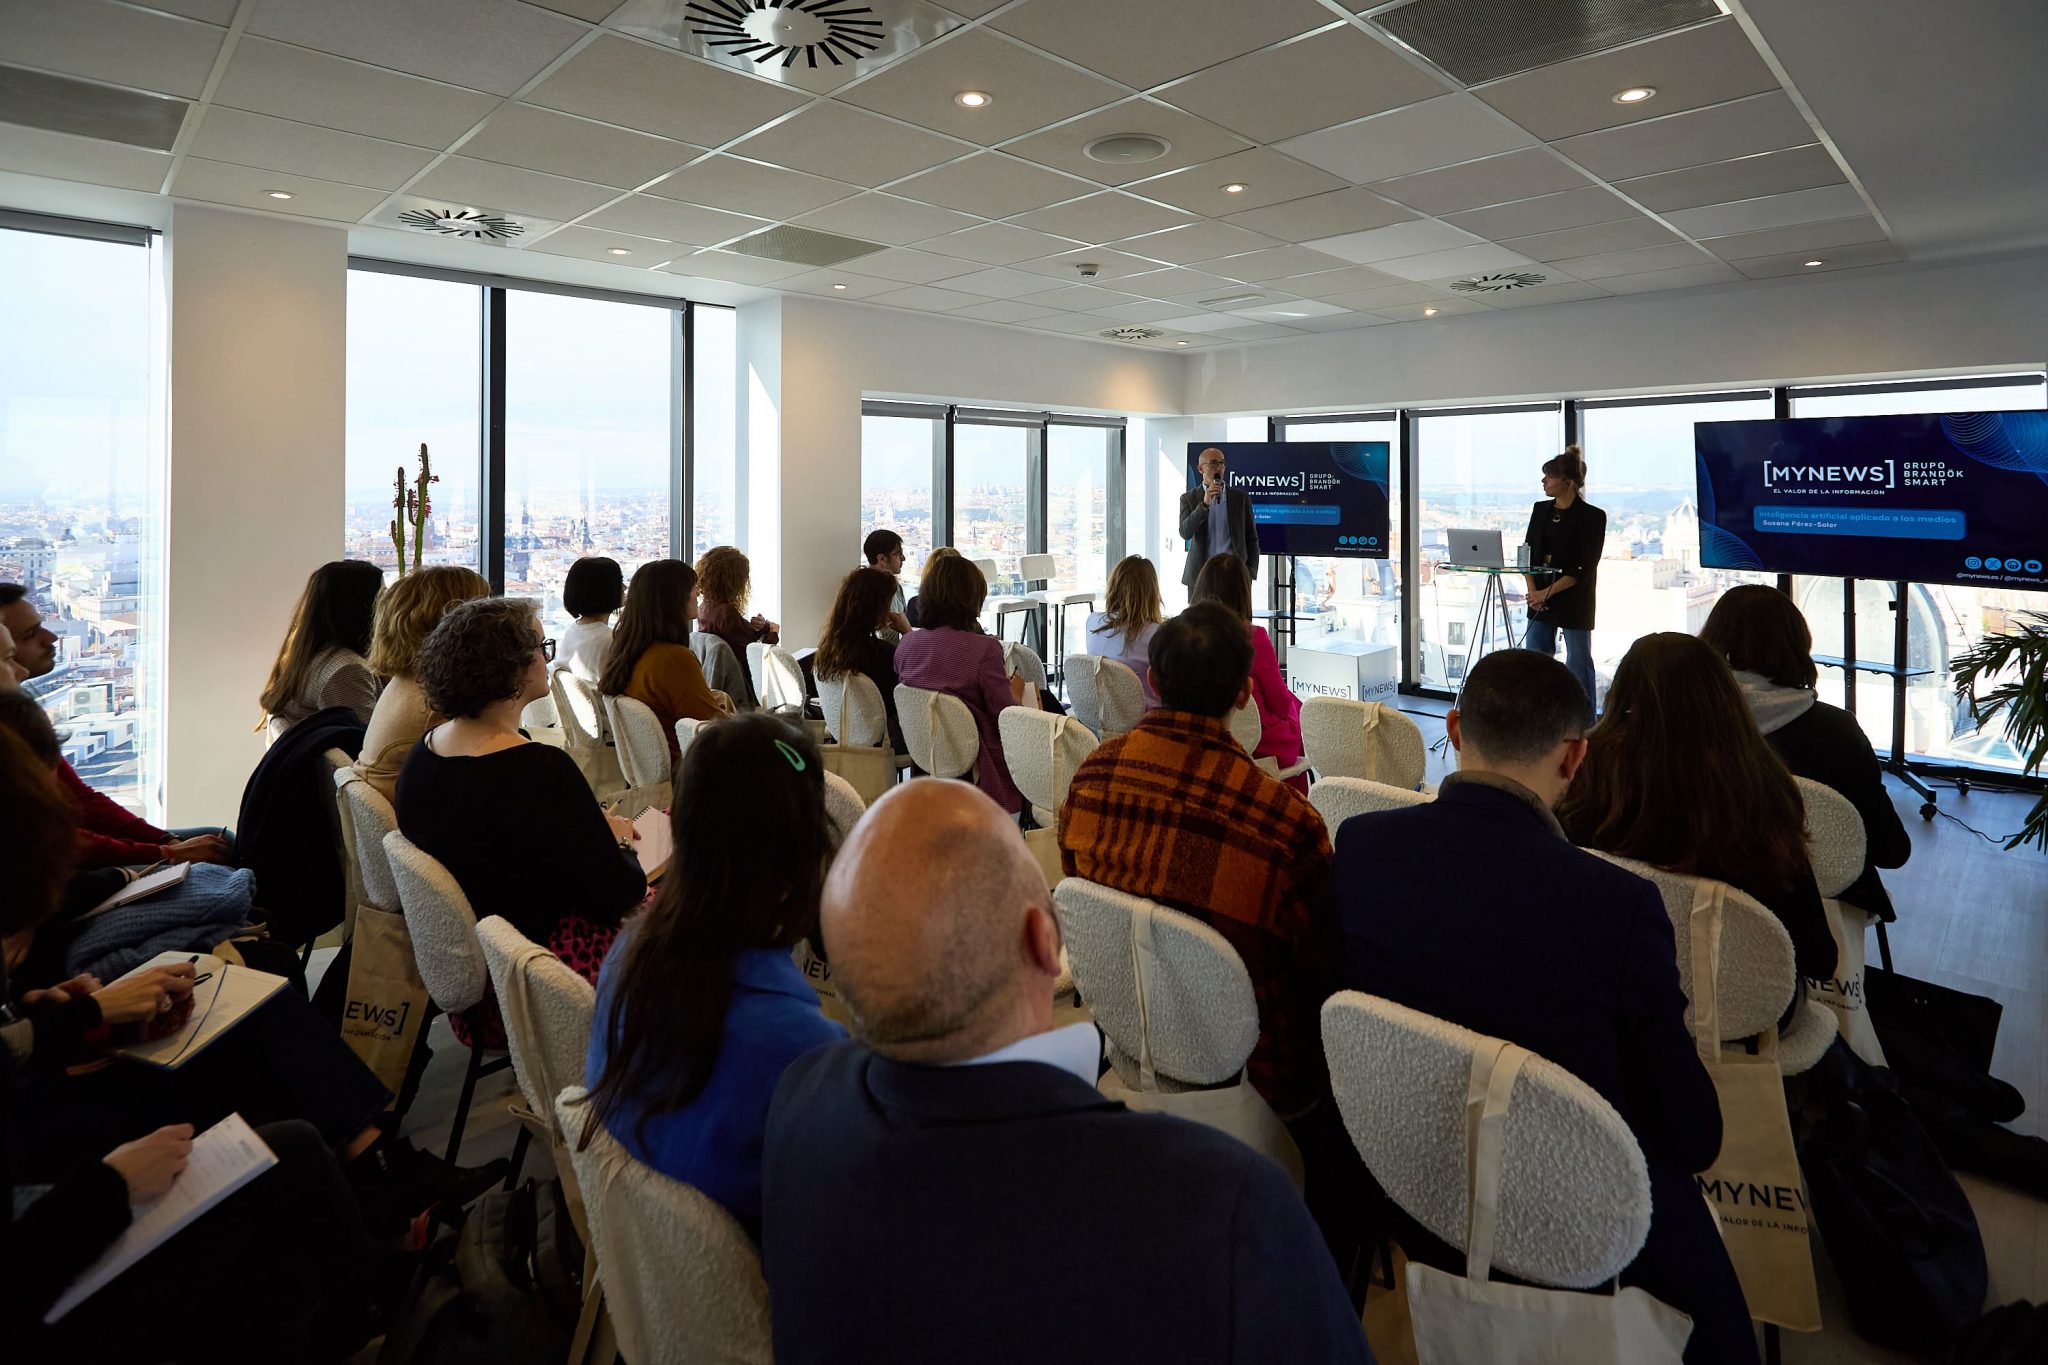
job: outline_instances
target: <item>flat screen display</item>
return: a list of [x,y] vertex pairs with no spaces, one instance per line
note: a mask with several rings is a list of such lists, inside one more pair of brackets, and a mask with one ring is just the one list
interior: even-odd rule
[[1224,453],[1226,488],[1246,493],[1251,502],[1262,553],[1340,557],[1388,558],[1390,541],[1389,442],[1334,441],[1330,442],[1191,442],[1186,449],[1188,487],[1201,486],[1198,464],[1202,452],[1213,449]]
[[2020,588],[2048,587],[2048,412],[2010,411],[1697,423],[1695,429],[1702,564],[1711,567],[1813,575]]

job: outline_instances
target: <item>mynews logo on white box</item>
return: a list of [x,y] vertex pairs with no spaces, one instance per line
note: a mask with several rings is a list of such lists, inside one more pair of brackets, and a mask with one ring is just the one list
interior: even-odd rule
[[1765,487],[1781,491],[1789,484],[1829,489],[1896,488],[1896,460],[1887,459],[1867,464],[1845,465],[1813,465],[1781,464],[1766,460],[1763,467]]

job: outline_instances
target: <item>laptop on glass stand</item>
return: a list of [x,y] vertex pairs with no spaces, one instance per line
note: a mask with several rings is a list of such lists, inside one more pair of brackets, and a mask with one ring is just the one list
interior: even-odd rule
[[1506,568],[1502,532],[1496,529],[1454,528],[1449,531],[1449,563],[1462,566],[1493,568]]

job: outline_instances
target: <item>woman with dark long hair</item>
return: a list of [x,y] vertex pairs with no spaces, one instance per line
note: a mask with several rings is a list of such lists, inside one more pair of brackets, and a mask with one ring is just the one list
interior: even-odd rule
[[1792,938],[1800,976],[1828,980],[1836,967],[1836,946],[1808,859],[1803,804],[1790,772],[1759,731],[1726,664],[1714,651],[1693,636],[1666,632],[1644,636],[1625,654],[1612,681],[1603,718],[1590,733],[1587,758],[1555,812],[1568,835],[1580,845],[1676,872],[1724,881],[1760,900],[1783,924]]
[[653,709],[669,745],[672,764],[681,752],[674,728],[680,718],[707,720],[722,713],[690,644],[698,596],[698,573],[687,563],[672,558],[648,562],[635,572],[597,685],[604,695],[632,697]]
[[619,937],[602,968],[586,1064],[591,1126],[600,1123],[638,1159],[718,1200],[758,1238],[761,1209],[761,1155],[769,1104],[782,1071],[801,1054],[844,1037],[792,960],[791,950],[814,931],[833,836],[825,811],[822,761],[807,733],[772,715],[752,713],[705,726],[687,752],[670,818],[676,857],[653,905]]
[[[877,633],[891,624],[898,587],[893,573],[871,567],[852,570],[842,582],[813,659],[814,673],[821,682],[838,680],[857,673],[866,676],[878,689],[886,712],[890,742],[897,753],[906,752],[895,704],[894,689],[898,681],[894,661],[897,644]],[[827,724],[836,724],[836,717],[826,716]]]
[[1526,534],[1532,566],[1555,569],[1560,572],[1540,581],[1530,575],[1527,597],[1529,614],[1524,647],[1554,657],[1559,633],[1564,637],[1566,664],[1585,689],[1590,703],[1598,703],[1590,640],[1595,621],[1597,570],[1604,546],[1606,514],[1583,499],[1587,470],[1578,445],[1572,445],[1542,465],[1543,499],[1534,504]]
[[367,561],[340,560],[321,565],[309,578],[260,698],[270,739],[318,710],[345,705],[367,725],[377,700],[378,685],[365,657],[371,645],[375,606],[383,586],[383,571]]
[[[1300,701],[1287,686],[1278,665],[1276,652],[1266,630],[1253,622],[1251,575],[1244,561],[1234,554],[1213,555],[1200,569],[1190,594],[1190,604],[1213,600],[1227,607],[1243,621],[1253,645],[1252,698],[1260,713],[1263,734],[1253,757],[1270,757],[1283,769],[1301,758]],[[1306,774],[1298,774],[1288,781],[1305,794],[1308,787]]]

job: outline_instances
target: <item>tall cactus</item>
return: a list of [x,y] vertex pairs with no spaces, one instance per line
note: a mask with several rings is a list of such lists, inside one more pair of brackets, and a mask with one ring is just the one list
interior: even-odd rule
[[422,442],[419,452],[420,467],[411,488],[407,487],[406,473],[401,465],[395,470],[393,510],[398,513],[389,524],[389,533],[395,549],[399,575],[403,576],[407,570],[406,553],[408,538],[412,547],[411,569],[421,568],[431,506],[429,484],[439,481],[439,476],[432,474],[428,446]]

